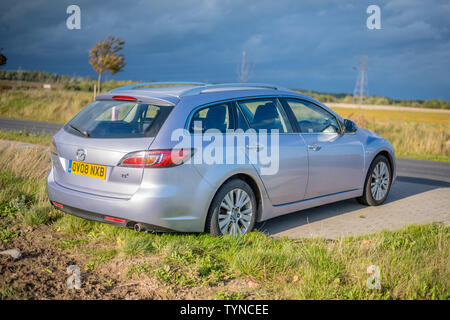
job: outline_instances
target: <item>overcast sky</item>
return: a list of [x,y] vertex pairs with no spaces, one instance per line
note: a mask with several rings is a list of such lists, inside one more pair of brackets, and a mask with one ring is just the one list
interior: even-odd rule
[[[450,0],[425,1],[415,0],[367,1],[235,0],[164,0],[128,1],[102,0],[90,1],[0,0],[0,47],[9,60],[4,69],[42,70],[78,76],[97,76],[88,63],[88,50],[99,40],[103,40],[109,35],[119,36],[126,41],[124,52],[127,64],[123,71],[106,79],[127,79],[131,80],[237,82],[237,66],[244,49],[255,65],[249,82],[274,83],[292,88],[308,89],[325,92],[352,92],[356,81],[355,67],[364,51],[368,56],[369,94],[398,98],[419,99],[442,98],[450,101]],[[68,30],[66,26],[67,8],[72,3],[81,7],[81,30]],[[381,30],[369,30],[366,26],[367,8],[371,3],[381,7]]]

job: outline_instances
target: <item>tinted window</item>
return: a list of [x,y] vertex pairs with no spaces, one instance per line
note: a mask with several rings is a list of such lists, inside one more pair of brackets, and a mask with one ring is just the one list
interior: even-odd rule
[[85,108],[79,113],[64,127],[66,131],[79,136],[87,136],[93,138],[121,138],[150,137],[155,136],[171,111],[173,107],[137,103],[135,102],[111,101],[95,101]]
[[203,132],[214,129],[219,131],[225,133],[227,129],[232,129],[232,122],[230,110],[228,103],[225,103],[207,107],[199,110],[195,112],[191,120],[190,127],[190,132]]
[[312,103],[306,101],[300,100],[292,100],[286,99],[285,101],[290,108],[298,123],[301,133],[335,133],[339,132],[339,126],[336,119],[332,114],[320,107]]
[[238,101],[238,105],[244,114],[250,127],[257,131],[264,130],[270,131],[273,130],[278,130],[278,132],[283,133],[292,132],[292,129],[283,110],[276,99],[256,99],[258,100]]

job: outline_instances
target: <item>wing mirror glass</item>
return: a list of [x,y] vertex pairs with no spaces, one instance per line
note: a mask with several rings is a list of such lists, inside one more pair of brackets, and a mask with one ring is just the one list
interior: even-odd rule
[[345,133],[352,133],[356,132],[358,128],[355,122],[351,120],[347,119],[344,120]]

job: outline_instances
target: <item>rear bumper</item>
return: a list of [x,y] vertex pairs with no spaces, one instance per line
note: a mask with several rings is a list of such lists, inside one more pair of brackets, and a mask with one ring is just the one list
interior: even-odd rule
[[[133,228],[137,222],[124,219],[116,217],[112,217],[102,214],[87,211],[61,204],[57,206],[52,203],[53,207],[56,209],[75,216],[85,219],[99,222],[106,223],[117,226],[129,228]],[[173,230],[157,226],[146,223],[139,222],[145,229],[146,231],[153,232],[170,232],[175,230]],[[122,220],[124,221],[117,221]]]
[[[121,199],[96,195],[73,190],[60,185],[54,180],[52,168],[47,177],[47,191],[50,201],[62,204],[57,209],[82,218],[131,228],[136,222],[148,227],[149,231],[203,232],[208,205],[210,200],[207,194],[211,192],[210,187],[201,183],[195,189],[191,181],[188,188],[182,185],[150,186],[143,186],[129,199]],[[106,216],[125,220],[125,222],[107,221]]]

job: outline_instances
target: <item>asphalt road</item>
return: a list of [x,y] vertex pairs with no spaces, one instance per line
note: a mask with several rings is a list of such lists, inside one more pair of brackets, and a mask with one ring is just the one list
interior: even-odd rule
[[22,120],[17,120],[2,118],[0,118],[0,130],[17,131],[23,131],[25,130],[30,133],[39,134],[45,134],[52,135],[58,131],[62,126],[62,124],[49,123],[45,122],[41,122]]
[[[348,235],[357,235],[375,232],[383,229],[394,230],[410,224],[421,224],[435,222],[450,225],[450,163],[407,159],[397,159],[398,179],[392,186],[388,199],[383,205],[376,207],[370,207],[362,206],[353,199],[343,201],[293,213],[269,220],[259,224],[258,229],[263,232],[276,236],[284,236],[292,238],[305,237],[321,237],[332,239]],[[8,119],[0,118],[0,130],[22,131],[26,128],[27,132],[53,134],[60,128],[60,124]]]
[[388,198],[383,205],[375,207],[369,207],[361,205],[354,199],[346,200],[289,214],[263,222],[258,226],[259,230],[275,236],[292,238],[307,237],[321,237],[329,239],[335,239],[341,236],[353,236],[371,233],[383,230],[396,230],[411,224],[424,224],[436,222],[450,226],[450,163],[407,159],[397,159],[397,166],[398,174],[396,182],[392,186]]

